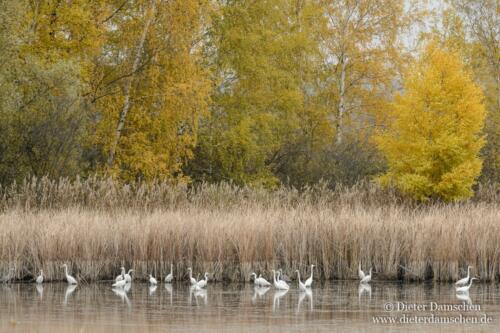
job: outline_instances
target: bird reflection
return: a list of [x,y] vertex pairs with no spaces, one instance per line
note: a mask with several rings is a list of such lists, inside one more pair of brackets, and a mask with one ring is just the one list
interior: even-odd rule
[[277,310],[275,309],[279,309],[280,303],[280,299],[288,293],[288,289],[284,290],[279,290],[274,293],[273,300],[273,312]]
[[38,294],[40,298],[41,301],[43,298],[43,290],[44,288],[42,284],[36,284],[35,287]]
[[170,284],[165,284],[165,288],[169,295],[170,299],[170,305],[174,304],[173,303],[172,295],[173,295],[172,285]]
[[122,302],[125,302],[129,308],[131,305],[131,304],[128,298],[127,292],[125,291],[125,287],[124,289],[118,288],[112,288],[113,293],[121,298]]
[[149,296],[151,296],[156,292],[157,286],[158,285],[150,285],[149,288]]
[[255,286],[254,289],[254,294],[252,298],[252,303],[256,303],[254,302],[258,299],[256,298],[262,298],[270,289],[270,287],[263,287]]
[[196,288],[195,287],[194,294],[197,306],[198,304],[198,298],[201,298],[203,301],[204,305],[207,305],[207,291],[206,289]]
[[460,294],[456,294],[457,299],[458,299],[465,302],[469,305],[472,305],[472,301],[469,295],[470,294],[462,294],[458,293]]
[[71,284],[73,285],[68,285],[67,289],[66,287],[64,302],[63,304],[66,305],[68,301],[68,297],[74,292],[77,287],[77,285]]
[[313,311],[313,294],[311,289],[310,288],[306,288],[305,291],[301,291],[299,295],[298,303],[297,308],[297,313],[300,312],[301,305],[306,296],[307,296],[310,306],[310,311]]
[[372,290],[370,285],[368,284],[360,283],[358,289],[358,298],[360,301],[363,294],[363,293],[367,293],[369,297],[370,300],[371,298]]

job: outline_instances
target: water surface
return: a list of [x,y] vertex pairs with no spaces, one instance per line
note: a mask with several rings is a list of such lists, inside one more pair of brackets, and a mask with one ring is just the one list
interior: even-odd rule
[[[60,283],[50,283],[39,286],[32,284],[0,285],[0,332],[211,332],[395,332],[406,331],[433,332],[500,332],[500,286],[496,284],[479,284],[472,287],[469,295],[456,296],[453,284],[409,284],[375,281],[368,287],[362,287],[355,281],[336,281],[315,285],[311,292],[300,292],[294,285],[288,292],[258,288],[248,284],[209,284],[207,290],[195,291],[184,283],[162,284],[155,288],[139,282],[134,282],[128,291],[113,290],[108,283],[98,283],[73,287]],[[407,323],[412,319],[432,316],[442,318],[466,318],[480,320],[487,317],[490,323],[434,323],[420,324]],[[436,306],[446,307],[454,305],[463,307],[452,311],[431,309]],[[380,323],[394,317],[395,323]]]

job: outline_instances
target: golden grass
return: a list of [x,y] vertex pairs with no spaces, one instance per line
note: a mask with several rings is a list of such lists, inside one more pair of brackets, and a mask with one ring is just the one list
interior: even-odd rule
[[239,192],[229,186],[223,189],[206,188],[203,195],[173,195],[168,199],[145,199],[142,207],[139,199],[126,199],[124,204],[110,194],[106,202],[61,204],[51,198],[56,207],[48,207],[38,203],[35,208],[10,202],[0,214],[0,274],[15,265],[17,279],[29,279],[42,267],[49,281],[64,279],[61,263],[68,263],[74,275],[85,281],[109,279],[117,275],[121,265],[134,268],[138,279],[151,272],[158,277],[166,276],[172,261],[176,279],[185,279],[186,268],[192,265],[194,272],[209,271],[216,280],[237,281],[248,280],[251,271],[263,272],[269,278],[271,269],[282,267],[291,277],[296,268],[308,276],[310,263],[317,264],[316,277],[326,279],[357,279],[357,265],[361,262],[365,271],[371,266],[375,269],[374,279],[433,279],[439,281],[453,280],[463,275],[466,265],[471,264],[483,281],[498,279],[500,274],[500,212],[498,203],[481,202],[447,205],[438,204],[419,207],[397,203],[397,197],[387,203],[369,190],[343,190],[341,195],[326,190],[302,195],[292,191],[272,194],[244,189]]

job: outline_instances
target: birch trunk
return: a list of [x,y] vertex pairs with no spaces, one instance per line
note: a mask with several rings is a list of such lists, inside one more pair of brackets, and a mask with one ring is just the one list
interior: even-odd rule
[[156,0],[152,0],[151,5],[144,27],[137,45],[135,57],[133,62],[131,74],[127,80],[125,84],[124,93],[124,103],[120,115],[116,130],[114,139],[110,149],[108,160],[108,165],[110,168],[113,164],[115,157],[116,150],[126,119],[128,113],[131,106],[130,97],[132,84],[134,80],[137,71],[141,62],[143,52],[143,48],[150,25],[155,15],[156,9]]
[[343,120],[345,112],[345,81],[346,69],[348,61],[347,57],[342,56],[340,59],[341,65],[340,87],[339,90],[339,100],[337,116],[336,129],[336,144],[339,145],[342,143],[343,135]]

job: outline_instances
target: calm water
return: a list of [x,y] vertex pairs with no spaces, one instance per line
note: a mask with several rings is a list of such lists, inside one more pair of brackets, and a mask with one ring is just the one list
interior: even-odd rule
[[[457,298],[452,284],[404,284],[384,282],[373,282],[370,289],[359,288],[358,282],[336,282],[316,284],[311,293],[301,293],[294,286],[288,293],[272,289],[254,289],[253,285],[233,284],[209,284],[207,291],[197,292],[185,284],[161,285],[152,289],[146,284],[134,282],[128,292],[111,290],[109,283],[102,283],[69,287],[65,284],[46,284],[41,287],[30,284],[16,284],[0,286],[0,332],[208,332],[361,332],[396,332],[401,331],[442,332],[500,332],[500,285],[482,284],[473,286],[468,297]],[[490,324],[409,324],[407,318],[432,316],[439,317],[458,317],[481,320],[490,320]],[[470,304],[468,310],[450,311],[431,309],[437,305],[459,305]],[[398,323],[375,324],[374,320],[381,318],[393,318]],[[398,303],[404,310],[387,312],[384,307],[397,309]],[[413,306],[421,309],[409,309]]]

